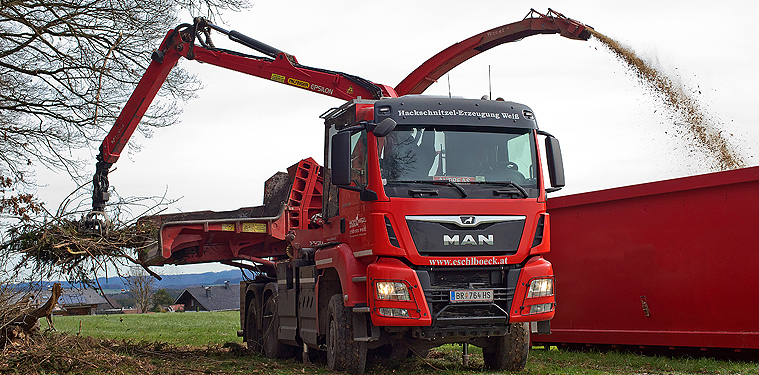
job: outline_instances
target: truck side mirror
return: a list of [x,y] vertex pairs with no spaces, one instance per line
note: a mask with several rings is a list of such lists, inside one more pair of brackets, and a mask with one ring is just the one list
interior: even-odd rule
[[372,131],[375,136],[379,138],[387,136],[389,133],[393,131],[397,124],[396,121],[391,118],[386,118],[377,124],[373,131]]
[[351,181],[350,174],[350,149],[351,131],[343,131],[337,133],[332,136],[331,145],[330,167],[331,179],[332,184],[339,186],[345,186],[350,185]]
[[565,181],[562,156],[558,139],[552,136],[547,136],[545,140],[546,152],[549,176],[552,188],[547,190],[547,192],[556,191],[565,186]]

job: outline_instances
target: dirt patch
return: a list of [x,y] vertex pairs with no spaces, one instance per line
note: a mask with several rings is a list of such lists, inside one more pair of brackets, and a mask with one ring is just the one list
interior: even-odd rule
[[[250,363],[250,354],[245,347],[234,343],[200,348],[196,347],[185,347],[157,342],[132,342],[125,340],[112,340],[53,333],[28,337],[25,341],[6,346],[0,356],[0,373],[31,374],[54,373],[62,374],[77,373],[108,374],[135,374],[150,373],[173,374],[202,373],[243,373],[258,372],[246,367],[238,367],[236,371],[229,371],[228,365],[237,361]],[[267,363],[259,367],[270,367]]]
[[700,104],[698,100],[685,90],[664,72],[641,58],[631,49],[623,46],[618,42],[592,29],[592,36],[596,39],[630,69],[649,91],[667,108],[669,117],[673,119],[676,125],[682,127],[686,136],[692,139],[688,146],[694,149],[703,151],[710,160],[712,170],[727,170],[745,167],[744,157],[728,140],[724,131],[719,128]]

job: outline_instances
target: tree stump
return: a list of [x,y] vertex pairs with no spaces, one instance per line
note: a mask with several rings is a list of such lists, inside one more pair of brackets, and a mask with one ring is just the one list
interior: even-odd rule
[[13,319],[6,322],[2,322],[2,327],[0,330],[0,348],[9,343],[13,343],[22,341],[31,336],[39,330],[38,320],[43,317],[47,319],[50,329],[54,329],[52,321],[52,312],[58,300],[62,293],[62,288],[60,283],[55,283],[50,297],[46,303],[37,308],[29,308],[25,309]]

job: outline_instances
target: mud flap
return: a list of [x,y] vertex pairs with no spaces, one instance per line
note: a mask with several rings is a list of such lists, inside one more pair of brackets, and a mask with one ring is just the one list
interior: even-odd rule
[[530,330],[532,334],[548,335],[551,333],[550,328],[550,320],[545,320],[547,321],[530,322]]
[[379,327],[373,325],[370,319],[368,307],[354,307],[352,316],[353,320],[353,325],[354,341],[361,342],[366,342],[378,340],[380,337],[380,332]]

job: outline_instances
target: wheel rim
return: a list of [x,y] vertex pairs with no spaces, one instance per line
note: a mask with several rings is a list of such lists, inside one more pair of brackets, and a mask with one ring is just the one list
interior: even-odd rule
[[262,337],[264,348],[263,348],[267,355],[271,355],[273,343],[272,338],[276,340],[276,336],[272,336],[272,332],[274,319],[274,314],[272,306],[273,302],[272,303],[270,298],[266,303],[263,310],[263,314],[262,327],[263,328]]
[[260,351],[260,337],[257,331],[256,323],[258,320],[258,314],[257,314],[255,301],[251,301],[248,307],[247,325],[246,326],[247,330],[246,335],[249,348],[255,351]]
[[328,335],[329,335],[327,345],[327,357],[328,367],[333,371],[335,367],[335,363],[336,353],[335,354],[336,347],[336,342],[337,326],[335,320],[330,316],[329,330]]

